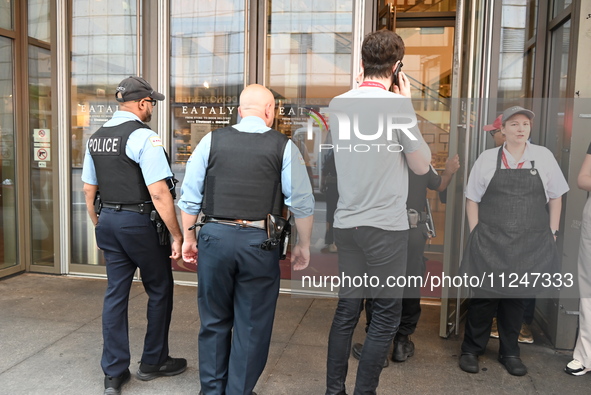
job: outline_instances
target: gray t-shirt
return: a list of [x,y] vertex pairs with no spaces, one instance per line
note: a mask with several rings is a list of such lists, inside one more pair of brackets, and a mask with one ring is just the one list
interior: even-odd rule
[[416,116],[410,99],[379,88],[369,88],[355,89],[334,98],[329,104],[330,125],[338,182],[339,199],[335,215],[334,227],[343,229],[361,226],[369,226],[387,230],[405,230],[409,228],[406,210],[406,202],[408,191],[408,168],[404,154],[416,151],[421,146],[423,139],[416,124]]

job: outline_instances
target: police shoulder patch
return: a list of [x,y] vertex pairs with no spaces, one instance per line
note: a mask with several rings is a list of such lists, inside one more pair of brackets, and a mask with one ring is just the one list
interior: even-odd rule
[[161,138],[158,136],[153,136],[149,138],[149,139],[153,147],[163,146]]

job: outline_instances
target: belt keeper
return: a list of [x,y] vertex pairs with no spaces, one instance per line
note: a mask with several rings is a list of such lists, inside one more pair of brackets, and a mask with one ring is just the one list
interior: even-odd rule
[[144,213],[144,207],[145,205],[144,204],[140,204],[138,205],[139,209],[139,213],[142,214]]

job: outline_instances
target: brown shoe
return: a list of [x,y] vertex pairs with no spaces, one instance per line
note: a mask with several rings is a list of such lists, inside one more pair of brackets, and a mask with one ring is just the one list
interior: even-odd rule
[[530,328],[528,324],[524,323],[522,323],[521,329],[519,334],[518,341],[520,343],[526,343],[530,344],[534,342],[533,335]]
[[497,323],[497,319],[498,318],[494,317],[492,323],[491,331],[490,336],[492,338],[499,338],[498,327]]

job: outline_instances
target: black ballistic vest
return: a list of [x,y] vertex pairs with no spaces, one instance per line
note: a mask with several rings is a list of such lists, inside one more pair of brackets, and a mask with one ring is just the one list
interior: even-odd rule
[[257,220],[265,219],[267,214],[281,215],[283,207],[283,195],[281,187],[281,173],[284,149],[288,141],[287,137],[277,131],[272,129],[264,133],[251,133],[241,132],[231,127],[226,127],[212,132],[212,139],[208,167],[206,172],[203,211],[205,215],[219,218],[234,219]]
[[128,157],[125,152],[126,144],[131,133],[140,128],[149,128],[146,124],[133,120],[114,127],[102,127],[91,136],[88,142],[88,148],[94,162],[102,201],[106,203],[121,204],[137,204],[151,201],[151,197],[144,180],[139,164]]

